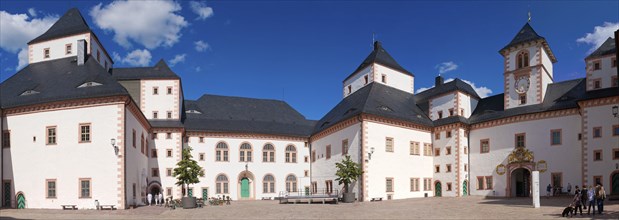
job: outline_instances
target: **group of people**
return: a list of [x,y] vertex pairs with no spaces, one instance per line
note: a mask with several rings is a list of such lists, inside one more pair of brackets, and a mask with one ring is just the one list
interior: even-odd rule
[[147,202],[149,206],[151,206],[154,199],[154,202],[156,206],[160,206],[163,205],[164,201],[163,199],[163,195],[160,191],[160,193],[153,195],[152,193],[148,193],[147,198]]
[[602,184],[598,182],[595,187],[590,185],[588,189],[584,184],[582,190],[577,186],[575,186],[575,194],[571,204],[569,205],[573,207],[573,214],[577,214],[578,209],[580,212],[581,216],[583,212],[583,206],[586,211],[588,215],[595,214],[596,204],[598,213],[601,215],[603,211],[603,204],[606,197],[606,193]]

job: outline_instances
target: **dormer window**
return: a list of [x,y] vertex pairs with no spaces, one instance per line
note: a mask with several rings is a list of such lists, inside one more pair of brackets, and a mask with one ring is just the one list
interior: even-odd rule
[[517,56],[517,63],[518,69],[522,68],[530,66],[529,65],[529,53],[526,51],[521,51]]
[[44,58],[50,58],[50,49],[49,48],[45,48],[43,52],[44,52]]
[[100,51],[97,51],[97,61],[100,62]]
[[195,110],[187,110],[186,113],[201,114],[203,114],[199,111]]
[[454,109],[449,109],[449,116],[454,116]]
[[617,61],[616,57],[614,58],[612,58],[611,61],[611,68],[613,68],[617,67]]
[[364,78],[364,85],[368,84],[368,75],[365,75]]
[[67,55],[72,54],[72,44],[66,44],[65,47],[65,54]]
[[442,111],[438,111],[438,119],[441,119],[443,116],[443,112]]
[[521,105],[526,104],[526,94],[523,94],[519,96],[519,100]]
[[27,90],[25,91],[20,95],[23,96],[36,94],[40,93],[34,90]]
[[93,82],[87,82],[77,87],[79,88],[90,87],[103,85],[101,83]]
[[352,90],[351,85],[348,85],[347,90],[348,88],[348,94],[350,94]]
[[381,80],[383,83],[387,83],[387,77],[384,73],[383,75],[382,73]]

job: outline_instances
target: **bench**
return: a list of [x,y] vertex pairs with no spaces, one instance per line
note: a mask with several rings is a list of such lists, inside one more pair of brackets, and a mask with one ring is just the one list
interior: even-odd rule
[[262,200],[271,200],[271,197],[262,197]]
[[100,205],[99,208],[100,206],[100,210],[104,210],[108,209],[111,210],[115,210],[115,208],[116,210],[115,205]]
[[382,197],[374,197],[376,198],[372,198],[371,201],[371,202],[382,201]]
[[64,211],[65,210],[78,210],[77,205],[61,205]]

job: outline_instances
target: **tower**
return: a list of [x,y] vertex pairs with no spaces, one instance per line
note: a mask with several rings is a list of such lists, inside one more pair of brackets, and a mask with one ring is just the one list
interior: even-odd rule
[[544,37],[538,35],[528,22],[527,22],[516,35],[509,44],[508,44],[499,51],[504,58],[504,108],[506,109],[542,103],[545,92],[548,85],[553,82],[553,64],[557,61],[548,44]]

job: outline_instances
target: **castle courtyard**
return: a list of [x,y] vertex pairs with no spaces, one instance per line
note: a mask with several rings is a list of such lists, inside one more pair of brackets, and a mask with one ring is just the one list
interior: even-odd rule
[[[340,203],[336,205],[330,204],[280,204],[276,201],[258,201],[234,202],[230,205],[218,206],[208,206],[196,209],[172,209],[152,206],[140,207],[136,209],[106,211],[90,210],[78,210],[74,211],[64,210],[29,209],[4,209],[0,211],[0,219],[142,219],[507,219],[546,219],[561,218],[561,213],[565,205],[570,203],[570,198],[566,197],[546,199],[541,198],[541,208],[537,209],[531,208],[531,199],[517,198],[512,199],[498,198],[488,198],[477,196],[470,196],[459,198],[433,198],[411,199],[346,204]],[[619,201],[607,201],[604,207],[604,215],[594,215],[600,219],[619,219]],[[582,215],[575,215],[574,218],[590,218],[594,216]]]

